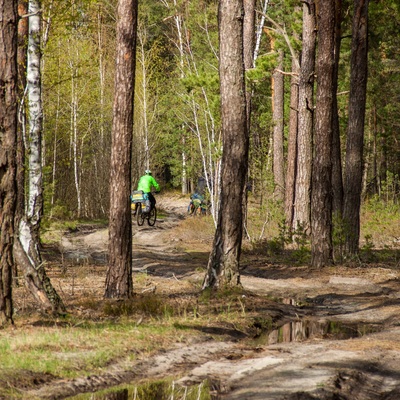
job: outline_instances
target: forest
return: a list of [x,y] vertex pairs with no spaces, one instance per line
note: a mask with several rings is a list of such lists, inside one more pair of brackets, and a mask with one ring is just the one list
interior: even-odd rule
[[[237,274],[242,236],[253,239],[261,234],[246,222],[249,200],[257,207],[262,230],[273,211],[274,219],[282,221],[287,242],[303,236],[311,239],[312,265],[319,267],[358,255],[360,239],[360,212],[362,203],[398,204],[400,153],[398,137],[399,92],[398,47],[399,7],[395,1],[340,1],[326,9],[318,2],[274,1],[246,1],[232,13],[241,12],[243,17],[235,28],[229,18],[223,23],[224,6],[215,1],[194,1],[162,0],[136,4],[131,23],[134,52],[130,77],[117,86],[119,40],[117,29],[117,6],[123,8],[123,2],[90,0],[58,1],[18,1],[18,87],[17,94],[19,135],[16,140],[17,224],[18,238],[13,250],[18,265],[40,264],[40,220],[110,218],[110,237],[119,240],[130,231],[121,220],[128,220],[127,199],[145,169],[151,169],[165,190],[179,190],[184,196],[195,192],[201,183],[218,235],[226,242],[223,256],[231,245],[234,249],[233,270],[223,275]],[[133,97],[128,99],[133,109],[132,124],[126,140],[114,144],[124,116],[119,98],[131,91]],[[121,164],[129,181],[118,187],[118,168]],[[231,80],[241,82],[243,87],[235,95],[229,87]],[[112,146],[117,154],[125,147],[130,153],[122,159],[112,155]],[[237,120],[246,108],[245,127]],[[222,263],[210,256],[209,266]],[[242,33],[237,43],[233,33],[237,29]]]
[[[0,327],[0,398],[63,398],[134,382],[134,386],[94,398],[175,398],[243,398],[243,392],[256,398],[326,399],[351,397],[354,390],[364,399],[395,399],[399,395],[398,288],[398,258],[400,202],[400,6],[397,0],[146,0],[0,0]],[[150,169],[160,185],[156,226],[135,226],[130,197],[145,171]],[[204,198],[204,215],[187,215],[187,205],[195,192]],[[299,370],[307,371],[297,387],[278,379],[285,374],[295,381]],[[258,374],[277,385],[259,387]],[[281,365],[276,371],[265,366],[275,365],[279,353]],[[310,369],[324,365],[317,377]]]
[[[218,196],[218,174],[222,151],[219,108],[218,47],[217,1],[160,1],[139,2],[134,111],[133,167],[133,187],[145,169],[150,167],[166,188],[174,188],[186,193],[194,192],[198,178],[206,178],[209,198]],[[42,36],[43,134],[44,214],[54,217],[106,217],[109,206],[108,177],[110,157],[115,41],[116,2],[110,1],[42,1]],[[297,110],[291,104],[293,80],[298,78],[298,68],[302,45],[302,4],[295,1],[261,1],[256,4],[255,47],[251,63],[246,69],[246,82],[251,93],[250,157],[248,177],[252,191],[262,208],[271,196],[282,202],[290,179],[285,180],[288,166],[290,111]],[[393,1],[373,1],[369,7],[368,48],[368,75],[363,146],[362,198],[377,196],[381,200],[395,200],[398,193],[399,160],[398,129],[398,5]],[[345,160],[349,113],[352,4],[344,0],[341,11],[340,52],[338,58],[337,101],[342,164]]]

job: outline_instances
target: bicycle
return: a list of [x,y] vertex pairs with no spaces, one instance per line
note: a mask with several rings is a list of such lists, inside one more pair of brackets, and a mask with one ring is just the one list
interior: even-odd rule
[[[149,226],[154,226],[156,221],[157,215],[157,210],[156,206],[152,207],[148,199],[146,194],[141,191],[134,191],[131,196],[132,207],[135,211],[136,215],[136,219],[138,226],[142,226],[146,219]],[[149,211],[145,210],[150,207]]]
[[204,201],[203,197],[195,193],[195,194],[191,195],[190,200],[187,211],[188,215],[199,215],[203,216],[209,213],[209,203]]
[[201,215],[202,207],[202,205],[201,200],[195,199],[193,200],[191,200],[188,207],[188,211],[187,209],[189,215]]

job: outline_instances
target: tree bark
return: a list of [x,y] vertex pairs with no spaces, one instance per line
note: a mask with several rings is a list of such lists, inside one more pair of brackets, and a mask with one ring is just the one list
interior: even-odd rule
[[1,87],[0,94],[0,326],[13,322],[12,283],[12,268],[14,263],[12,250],[14,237],[14,221],[16,202],[16,148],[17,126],[17,4],[17,0],[0,0],[0,83]]
[[203,284],[203,289],[209,287],[218,288],[240,284],[239,264],[243,229],[243,216],[242,212],[243,200],[243,192],[246,179],[249,141],[247,128],[245,87],[243,53],[243,0],[221,0],[219,4],[219,29],[220,57],[219,62],[223,148],[221,179],[221,193],[217,227],[214,239],[213,248],[208,263],[207,272]]
[[316,37],[315,10],[314,0],[309,0],[303,4],[303,34],[301,64],[299,80],[299,100],[298,109],[299,113],[298,128],[297,157],[294,216],[293,220],[294,230],[300,228],[310,234],[310,213],[312,146],[313,122],[314,102],[313,97]]
[[[28,5],[27,1],[19,0],[18,5],[19,22],[18,23],[18,54],[17,58],[18,70],[18,102],[19,106],[18,115],[17,144],[16,162],[17,200],[15,218],[15,227],[18,227],[21,219],[24,215],[25,211],[25,149],[24,138],[26,134],[26,115],[25,94],[26,82],[27,60],[27,44],[29,28],[28,18],[20,18],[24,15],[28,14]],[[17,277],[17,262],[14,266],[14,276]]]
[[[243,42],[244,64],[245,71],[251,70],[254,66],[254,61],[255,43],[256,37],[255,33],[256,29],[255,24],[256,20],[255,15],[256,0],[243,0],[244,11],[243,34]],[[246,117],[248,134],[250,135],[251,127],[251,114],[252,94],[253,90],[247,79],[245,82],[246,86],[246,109],[247,113]],[[245,188],[243,195],[243,214],[244,228],[246,230],[248,210],[248,190]],[[245,186],[247,189],[248,183],[248,176],[246,176],[246,182]]]
[[297,146],[298,124],[298,113],[299,91],[298,78],[299,74],[298,61],[293,58],[292,61],[292,72],[290,94],[290,104],[289,125],[287,159],[287,163],[285,193],[285,215],[286,225],[291,231],[293,226],[294,205],[295,197],[296,167],[297,161]]
[[318,22],[318,50],[316,70],[317,76],[316,111],[315,122],[314,151],[312,177],[311,218],[311,246],[312,266],[318,268],[332,264],[333,260],[332,253],[332,154],[332,144],[333,86],[335,33],[335,0],[329,0],[319,9]]
[[[256,0],[243,0],[244,11],[243,34],[243,39],[244,65],[245,71],[249,70],[254,68],[254,61],[255,39],[255,10]],[[247,129],[250,133],[251,117],[251,105],[252,89],[250,85],[246,85],[246,99],[247,121]]]
[[283,65],[284,55],[283,50],[278,50],[278,62],[277,67],[272,76],[272,92],[273,90],[272,99],[272,110],[274,126],[273,129],[273,170],[275,187],[274,192],[274,198],[280,201],[284,201],[285,185],[284,162],[284,75],[280,71],[284,70]]
[[130,202],[133,122],[134,89],[135,77],[135,63],[137,20],[137,0],[119,0],[117,10],[118,17],[117,28],[117,47],[113,113],[112,139],[110,181],[110,206],[109,229],[109,266],[107,271],[105,297],[110,298],[129,298],[133,295],[132,270],[132,227]]
[[332,148],[332,176],[333,198],[333,214],[339,221],[342,217],[343,209],[343,184],[342,167],[341,146],[339,120],[337,98],[339,63],[341,43],[342,4],[342,0],[336,0],[335,13],[335,47],[333,84],[333,88],[332,92],[333,96],[333,125]]
[[368,45],[368,10],[369,0],[354,0],[354,11],[352,29],[351,60],[350,89],[349,107],[348,110],[349,117],[346,147],[346,154],[344,184],[344,206],[343,217],[346,229],[345,248],[345,255],[348,257],[358,255],[359,248],[360,226],[360,214],[362,179],[364,127],[366,103],[367,69]]

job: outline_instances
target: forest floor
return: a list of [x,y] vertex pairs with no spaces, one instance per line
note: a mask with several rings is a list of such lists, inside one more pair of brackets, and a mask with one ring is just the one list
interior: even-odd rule
[[[205,381],[210,382],[212,399],[291,399],[400,400],[400,279],[399,248],[392,250],[392,256],[389,262],[379,261],[379,257],[370,261],[315,270],[301,263],[280,262],[263,252],[249,249],[243,252],[241,278],[243,288],[235,303],[249,321],[247,326],[234,322],[210,322],[198,327],[198,334],[189,340],[172,342],[161,351],[128,365],[123,359],[107,367],[101,374],[70,379],[45,378],[37,379],[35,386],[19,387],[26,398],[60,399],[136,381],[175,377],[177,384],[195,385]],[[163,212],[154,227],[133,225],[133,257],[134,273],[146,273],[146,278],[133,289],[142,294],[152,292],[175,299],[196,297],[202,281],[212,240],[212,232],[195,231],[202,226],[199,217],[186,217],[187,198],[159,196],[157,205]],[[57,254],[47,249],[44,254],[50,265],[61,259],[65,265],[87,266],[87,273],[75,273],[73,280],[53,271],[52,282],[62,294],[67,307],[74,312],[85,313],[79,299],[86,296],[89,286],[91,295],[101,299],[104,293],[108,232],[106,227],[83,226],[60,236]],[[24,301],[21,292],[16,305]],[[193,223],[184,223],[189,218],[193,218]]]

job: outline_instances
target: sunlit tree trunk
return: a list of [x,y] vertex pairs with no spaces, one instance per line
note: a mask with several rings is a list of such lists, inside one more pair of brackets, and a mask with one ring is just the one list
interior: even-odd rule
[[[244,62],[245,72],[253,68],[254,68],[254,62],[255,41],[256,37],[255,30],[255,12],[256,0],[243,0],[244,8],[243,44],[244,54]],[[251,122],[250,118],[251,114],[251,102],[252,88],[248,85],[246,85],[246,97],[247,119],[247,128],[250,133],[250,126]]]
[[[243,0],[244,10],[243,35],[244,68],[246,72],[254,68],[254,57],[256,33],[256,16],[255,14],[256,0]],[[246,82],[246,93],[247,129],[249,136],[251,129],[251,115],[252,93],[252,88],[248,80]],[[244,229],[247,231],[247,215],[248,209],[247,205],[248,199],[247,183],[244,191],[243,208]],[[246,177],[246,181],[248,181],[248,177]]]
[[41,59],[40,38],[41,32],[40,21],[41,6],[39,1],[31,0],[28,7],[29,19],[29,30],[27,66],[28,70],[27,77],[28,123],[29,130],[28,135],[29,152],[28,161],[29,166],[28,179],[28,199],[25,215],[20,218],[18,229],[18,238],[14,243],[14,256],[25,277],[25,284],[42,307],[56,314],[64,312],[65,307],[61,299],[48,278],[42,262],[40,250],[40,225],[43,209],[43,195],[41,146],[42,134],[42,122],[43,114],[41,96],[41,71],[40,67]]
[[227,285],[236,285],[240,284],[239,266],[243,227],[242,207],[243,203],[243,193],[247,172],[248,150],[249,139],[247,129],[243,50],[243,0],[221,0],[219,4],[219,30],[220,56],[219,60],[223,146],[220,201],[217,227],[205,277],[203,284],[203,289],[208,287],[221,288]]
[[290,101],[289,124],[287,151],[287,165],[286,174],[285,197],[285,218],[287,227],[291,230],[293,225],[293,218],[295,195],[296,169],[297,159],[297,145],[298,123],[298,108],[299,92],[298,87],[299,65],[298,60],[293,57],[292,60],[292,73],[290,85]]
[[17,126],[17,7],[17,0],[0,0],[0,80],[1,84],[0,107],[0,324],[5,325],[13,322],[12,283],[12,269],[14,262],[13,257],[14,221],[16,202],[16,148]]
[[[43,187],[42,164],[42,149],[41,145],[43,124],[43,115],[41,93],[41,51],[40,47],[41,23],[40,11],[41,5],[39,1],[29,0],[29,11],[32,15],[29,18],[28,60],[27,86],[28,110],[28,162],[29,166],[28,177],[28,185],[29,191],[28,195],[27,216],[33,241],[32,245],[36,248],[39,244],[39,234],[40,222],[43,210]],[[36,261],[40,262],[40,256],[37,252],[38,260]]]
[[[26,136],[26,107],[25,98],[27,63],[27,44],[29,27],[28,24],[28,18],[24,17],[28,14],[28,2],[20,0],[18,4],[18,12],[19,16],[18,29],[18,98],[19,102],[18,117],[17,144],[16,162],[17,172],[17,200],[15,218],[15,227],[19,226],[21,219],[24,215],[25,211],[25,145],[24,141]],[[17,264],[15,264],[14,273],[15,277],[17,274]]]
[[272,117],[274,125],[273,130],[273,170],[275,187],[274,192],[274,199],[281,201],[284,199],[285,184],[284,163],[284,77],[282,73],[284,56],[283,50],[278,50],[278,63],[272,77],[272,88],[273,92],[272,99]]
[[128,298],[132,296],[133,289],[132,276],[132,227],[130,201],[132,150],[133,122],[133,115],[135,72],[135,63],[137,20],[137,0],[119,0],[117,10],[118,19],[117,26],[117,44],[113,115],[110,181],[109,249],[109,264],[106,279],[105,298]]
[[345,223],[346,231],[345,253],[349,257],[357,255],[359,250],[360,226],[360,214],[362,179],[364,128],[366,101],[368,42],[368,10],[369,0],[354,0],[351,52],[350,92],[348,113],[349,117],[346,147],[345,174],[344,175],[344,205],[343,218]]
[[324,3],[324,7],[319,7],[318,20],[318,51],[316,67],[317,77],[316,108],[314,144],[314,152],[312,174],[311,219],[311,246],[312,266],[318,268],[332,264],[333,260],[332,250],[332,138],[333,84],[335,37],[334,33],[335,23],[335,0],[330,0]]
[[315,56],[316,37],[315,16],[315,7],[314,0],[308,0],[303,5],[303,30],[302,47],[301,66],[299,80],[299,100],[298,109],[299,113],[298,128],[297,157],[294,216],[293,221],[294,229],[301,227],[305,232],[310,233],[310,204],[312,149],[313,115],[314,102],[313,99]]
[[[105,51],[104,36],[107,29],[104,24],[103,17],[104,12],[102,3],[99,3],[99,9],[97,15],[97,35],[98,57],[99,90],[100,104],[100,124],[99,129],[100,133],[99,144],[100,149],[103,149],[106,145],[105,135],[106,137],[105,126],[107,119],[105,116],[106,108],[106,93],[105,95],[106,82]],[[106,158],[108,161],[108,154],[105,152],[97,152],[94,162],[97,195],[98,201],[102,214],[106,214],[105,205],[105,200],[103,195],[104,183],[105,179],[108,175],[104,166],[107,165]]]
[[[77,85],[76,78],[78,74],[78,68],[74,64],[74,60],[71,63],[71,91],[70,114],[70,134],[71,140],[72,160],[74,175],[74,181],[76,194],[77,204],[77,213],[78,219],[81,215],[82,207],[81,195],[80,174],[78,151],[78,128],[77,124],[78,114],[78,102]],[[79,56],[77,53],[77,60]]]
[[[57,90],[56,112],[55,119],[55,126],[53,134],[54,135],[53,144],[52,170],[51,191],[51,197],[50,204],[51,202],[51,207],[50,218],[52,215],[53,207],[55,204],[55,191],[56,187],[57,167],[58,143],[59,127],[60,111],[61,107],[60,106],[61,98],[60,89],[60,85],[58,85]],[[61,81],[61,72],[60,63],[59,61],[57,72],[58,76],[58,80]],[[60,54],[61,48],[60,41],[59,44],[59,49],[58,58],[60,58]]]

